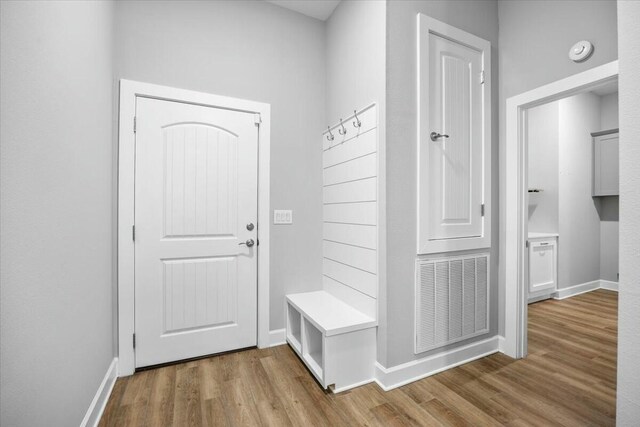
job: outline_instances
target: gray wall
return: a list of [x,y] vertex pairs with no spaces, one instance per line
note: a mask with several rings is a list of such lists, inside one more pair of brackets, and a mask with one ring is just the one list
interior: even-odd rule
[[619,99],[618,92],[613,93],[601,96],[600,104],[600,124],[601,130],[606,130],[611,129],[618,128],[619,109],[618,106]]
[[326,123],[324,112],[325,88],[325,30],[322,22],[262,1],[168,2],[129,1],[116,3],[116,45],[115,68],[117,77],[270,103],[272,115],[271,152],[271,209],[294,209],[294,225],[271,225],[270,330],[284,328],[284,294],[321,289],[322,238],[321,234],[322,196],[320,135]]
[[[370,103],[375,102],[385,105],[385,44],[386,2],[374,0],[342,0],[326,23],[326,58],[325,62],[326,78],[326,113],[327,125],[336,124],[339,118],[349,114],[356,108],[364,107]],[[383,116],[379,122],[384,123]]]
[[535,232],[557,233],[559,226],[559,103],[554,102],[535,107],[527,111],[528,175],[528,188],[542,189],[544,192],[534,193],[528,193],[528,231]]
[[114,356],[112,337],[112,83],[112,4],[108,2],[3,2],[0,9],[1,141],[1,267],[0,424],[4,426],[79,426]]
[[[326,22],[326,126],[335,124],[340,118],[350,114],[354,110],[376,101],[378,108],[378,129],[379,145],[378,154],[381,164],[378,172],[379,200],[383,200],[386,184],[384,177],[384,156],[386,128],[386,83],[385,79],[386,39],[386,14],[387,2],[381,1],[343,0]],[[378,303],[378,360],[386,360],[386,254],[384,246],[384,216],[381,215],[378,219],[381,240],[378,245],[378,278],[379,282]]]
[[[387,3],[387,163],[387,287],[386,291],[387,327],[387,358],[378,360],[385,366],[391,366],[430,355],[426,353],[414,355],[414,276],[416,253],[416,157],[417,153],[416,71],[417,12],[423,13],[490,41],[492,46],[492,111],[498,110],[498,1],[392,1]],[[498,168],[493,166],[492,179],[493,204],[491,266],[491,334],[497,333],[498,308],[497,304],[498,206]],[[497,166],[498,144],[498,114],[492,116],[492,163]],[[456,345],[465,345],[468,341]]]
[[[616,1],[588,1],[588,8],[577,2],[569,0],[542,1],[536,0],[522,0],[520,1],[499,1],[498,6],[500,28],[499,41],[500,49],[499,68],[500,80],[499,84],[500,92],[499,106],[500,128],[500,216],[504,217],[505,177],[505,104],[507,98],[527,91],[543,85],[617,59]],[[590,41],[596,46],[591,58],[585,62],[578,64],[569,60],[568,55],[569,48],[576,42],[585,39]],[[500,266],[500,307],[504,307],[504,266]],[[504,221],[500,221],[500,245],[504,247]],[[504,331],[504,318],[501,310],[500,317],[500,334]]]
[[591,133],[600,129],[600,97],[591,93],[584,93],[557,101],[559,109],[559,235],[558,258],[558,288],[564,288],[600,279],[600,218],[598,213],[599,199],[592,197],[592,182],[593,170],[592,155],[593,151]]
[[640,370],[637,365],[640,358],[640,335],[639,331],[640,319],[640,252],[640,177],[640,121],[640,54],[640,2],[630,1],[620,1],[618,5],[620,70],[620,127],[621,131],[620,150],[620,283],[618,325],[618,347],[617,424],[622,427],[637,425],[640,415]]

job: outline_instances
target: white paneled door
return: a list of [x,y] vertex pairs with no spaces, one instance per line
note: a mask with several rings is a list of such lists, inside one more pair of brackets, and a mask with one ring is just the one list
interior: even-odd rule
[[434,253],[490,247],[490,162],[491,156],[490,45],[487,41],[424,15],[419,15],[419,57],[418,86],[419,90],[418,185],[418,254]]
[[257,159],[258,130],[254,114],[177,102],[138,97],[136,103],[135,236],[135,348],[136,368],[257,345]]
[[429,42],[430,46],[430,78],[429,83],[431,95],[429,109],[432,131],[446,136],[431,138],[423,143],[428,144],[429,168],[429,190],[432,202],[430,216],[430,239],[466,238],[480,236],[482,231],[481,214],[483,173],[482,168],[482,140],[483,136],[482,123],[482,53],[457,42],[449,40],[434,34],[430,34]]

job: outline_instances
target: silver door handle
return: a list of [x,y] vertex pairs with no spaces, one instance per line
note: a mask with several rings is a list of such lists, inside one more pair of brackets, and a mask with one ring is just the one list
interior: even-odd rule
[[255,243],[253,239],[249,239],[245,242],[242,242],[237,245],[247,245],[245,246],[250,247],[254,246]]
[[447,134],[442,134],[435,132],[431,132],[430,135],[431,140],[434,141],[441,138],[449,138],[449,135]]

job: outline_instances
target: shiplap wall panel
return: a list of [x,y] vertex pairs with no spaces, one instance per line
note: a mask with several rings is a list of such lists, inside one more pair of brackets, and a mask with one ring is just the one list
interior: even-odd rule
[[346,264],[336,262],[324,257],[323,266],[324,275],[333,279],[334,280],[375,298],[377,297],[377,278],[376,274],[365,271]]
[[346,135],[340,135],[337,128],[331,129],[335,137],[333,141],[326,140],[327,133],[323,134],[323,276],[323,289],[368,315],[377,318],[378,271],[378,161],[377,114],[375,105],[358,114],[362,126],[358,129],[352,125],[356,118],[345,119],[343,123],[346,130]]
[[368,249],[325,240],[323,243],[323,253],[325,258],[351,265],[362,270],[375,274],[377,274],[377,253],[375,249]]
[[373,226],[354,225],[350,224],[328,223],[324,223],[323,230],[323,236],[324,240],[341,243],[354,246],[371,249],[377,249],[377,227]]
[[375,129],[362,134],[357,137],[342,143],[333,146],[323,152],[323,168],[329,167],[353,159],[377,152],[377,133]]
[[377,177],[369,177],[369,178],[333,185],[328,185],[323,188],[323,203],[340,203],[357,202],[376,201],[377,195]]
[[365,294],[350,287],[340,283],[326,276],[323,276],[323,289],[365,314],[375,318],[377,311],[377,299]]
[[377,157],[375,152],[367,155],[350,160],[324,169],[323,174],[324,184],[325,186],[343,183],[368,178],[376,177],[377,173]]
[[372,225],[377,225],[377,204],[376,200],[371,202],[357,202],[351,203],[325,204],[323,207],[323,217],[325,222],[333,222],[349,224]]

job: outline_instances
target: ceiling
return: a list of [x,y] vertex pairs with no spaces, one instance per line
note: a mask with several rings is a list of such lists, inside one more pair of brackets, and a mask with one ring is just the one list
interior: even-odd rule
[[277,5],[323,21],[329,18],[341,0],[265,0],[269,2]]

